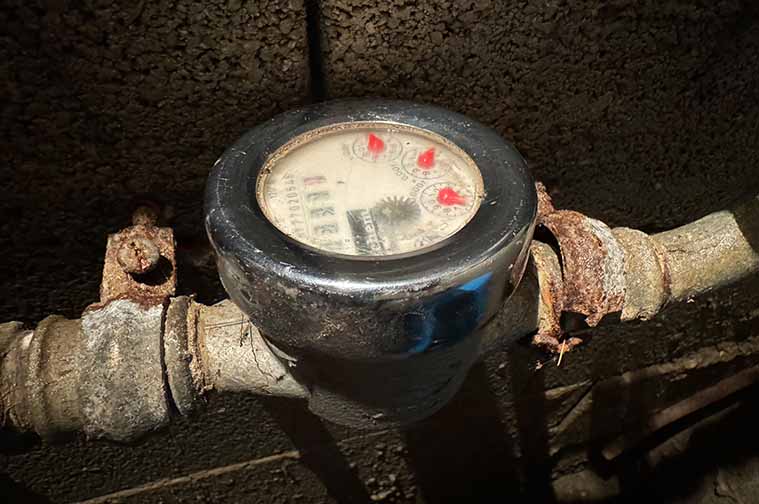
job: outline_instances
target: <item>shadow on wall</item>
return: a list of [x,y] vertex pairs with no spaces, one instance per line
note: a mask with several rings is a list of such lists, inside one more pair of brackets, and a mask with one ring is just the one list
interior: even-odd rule
[[298,401],[297,405],[291,400],[275,400],[266,401],[266,409],[300,452],[300,461],[317,476],[331,497],[342,503],[360,503],[371,502],[369,493],[355,470],[351,468],[348,461],[341,451],[334,437],[324,425],[322,420],[308,411],[305,404]]
[[751,194],[752,199],[745,204],[741,206],[739,210],[734,213],[736,221],[744,236],[753,249],[759,255],[759,226],[756,224],[759,223],[759,194]]
[[[507,426],[503,424],[498,400],[491,391],[485,366],[481,363],[474,367],[460,393],[438,413],[400,433],[405,440],[405,461],[412,476],[415,493],[426,502],[460,502],[462,498],[475,502],[520,497],[526,491],[535,496],[550,495],[550,465],[541,464],[539,483],[533,470],[531,483],[525,487],[520,463]],[[301,453],[301,462],[315,474],[333,498],[340,502],[366,503],[373,500],[367,488],[367,481],[378,478],[381,471],[369,469],[374,478],[362,480],[354,461],[363,459],[365,454],[347,457],[352,442],[344,439],[338,443],[333,432],[303,406],[280,400],[266,400],[266,408]],[[531,440],[545,439],[534,404],[520,403],[517,409],[530,408],[522,416],[525,436]],[[393,472],[405,472],[399,460]],[[375,450],[369,445],[359,449],[363,452]],[[372,438],[372,433],[361,433],[360,437]],[[533,442],[529,450],[540,448]],[[374,463],[364,462],[374,468]]]
[[52,502],[43,496],[35,493],[27,488],[22,484],[15,481],[6,475],[0,473],[0,496],[7,500],[5,502],[13,503],[46,504]]
[[462,389],[451,402],[436,414],[405,432],[405,437],[408,449],[408,463],[415,475],[419,491],[426,502],[460,502],[464,499],[474,502],[496,501],[517,497],[523,493],[515,449],[506,427],[502,422],[497,400],[491,392],[485,367],[480,363],[473,368]]
[[[626,498],[651,499],[657,502],[710,502],[708,496],[717,495],[738,502],[753,502],[759,487],[757,476],[759,472],[758,446],[752,433],[759,417],[759,410],[753,398],[759,389],[754,386],[726,398],[670,425],[633,448],[612,463],[596,458],[595,470],[607,478],[615,477],[619,483],[620,495]],[[635,425],[625,425],[634,431]]]
[[[581,479],[569,487],[570,495],[587,495],[583,500],[554,494],[553,477],[566,451],[551,452],[548,425],[555,413],[545,401],[545,373],[535,371],[531,363],[535,353],[529,348],[517,346],[508,352],[508,366],[499,366],[507,375],[495,373],[482,363],[475,366],[459,394],[438,413],[402,432],[407,449],[406,462],[413,478],[417,502],[492,502],[529,497],[537,502],[588,503],[617,503],[620,498],[681,499],[691,503],[707,487],[711,488],[716,471],[732,467],[744,467],[756,454],[754,444],[742,441],[759,412],[749,399],[757,387],[744,391],[676,423],[630,449],[614,463],[600,460],[600,449],[609,436],[623,432],[636,432],[653,405],[650,399],[651,390],[633,386],[623,392],[611,386],[594,392],[589,427],[590,444],[588,453],[599,475],[616,480],[621,494],[615,498],[594,494],[593,488],[585,488]],[[281,403],[269,411],[303,454],[303,463],[316,475],[332,497],[339,502],[368,502],[372,500],[350,454],[351,440],[335,441],[335,437],[319,420],[306,411]],[[507,380],[511,401],[504,401],[502,388],[493,381]],[[713,422],[711,416],[729,406],[733,408]],[[680,433],[697,424],[699,428],[684,439]],[[712,450],[721,452],[718,457],[709,456]],[[704,426],[698,423],[707,418],[711,421]],[[735,409],[736,401],[743,401],[743,406]],[[655,458],[658,466],[648,465]],[[404,471],[399,463],[394,470]]]

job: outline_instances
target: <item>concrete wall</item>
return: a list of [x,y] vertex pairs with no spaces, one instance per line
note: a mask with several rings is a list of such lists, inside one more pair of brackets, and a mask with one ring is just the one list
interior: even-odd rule
[[616,224],[647,228],[661,228],[684,222],[757,188],[759,97],[759,30],[756,25],[757,8],[754,2],[626,1],[511,1],[483,0],[419,2],[396,0],[379,4],[368,0],[321,0],[323,66],[328,96],[382,95],[434,102],[467,114],[495,127],[506,137],[512,139],[529,161],[538,178],[554,189],[557,202]]
[[0,124],[0,154],[5,183],[0,208],[3,218],[0,243],[4,256],[0,269],[3,292],[0,319],[37,320],[52,311],[74,316],[96,299],[107,232],[122,228],[137,203],[145,197],[172,207],[179,234],[199,234],[202,196],[207,171],[224,148],[248,128],[282,110],[303,102],[309,95],[305,13],[302,1],[268,1],[42,2],[17,1],[5,2],[0,9],[3,42],[0,46],[4,104]]
[[[51,2],[43,8],[29,2],[6,2],[0,9],[0,59],[8,103],[2,108],[2,165],[8,185],[0,204],[3,217],[0,320],[38,320],[51,311],[74,317],[96,297],[106,233],[124,226],[136,201],[147,197],[172,206],[180,245],[199,236],[201,195],[205,174],[222,149],[248,127],[282,109],[316,98],[383,95],[435,102],[476,117],[514,141],[562,206],[575,208],[615,224],[660,229],[693,219],[759,188],[759,13],[752,2],[630,2],[402,1],[322,0],[308,11],[301,1],[181,2]],[[286,502],[331,500],[437,501],[458,496],[501,498],[527,490],[536,495],[551,493],[551,477],[587,466],[588,440],[604,440],[641,421],[650,410],[663,407],[757,360],[759,281],[754,280],[668,310],[656,322],[595,330],[588,344],[557,367],[534,350],[520,346],[493,353],[476,368],[456,401],[429,421],[406,432],[360,433],[321,424],[295,403],[232,395],[211,398],[206,410],[135,446],[78,442],[0,458],[0,491],[13,492],[15,501],[69,502],[119,492],[111,500],[134,502]],[[221,295],[212,273],[186,265],[180,271],[180,289],[210,300]],[[642,367],[655,378],[614,389],[614,376]],[[313,31],[309,69],[307,22]]]

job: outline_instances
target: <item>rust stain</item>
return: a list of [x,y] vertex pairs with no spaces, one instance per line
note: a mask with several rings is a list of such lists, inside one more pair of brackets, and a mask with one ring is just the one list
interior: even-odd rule
[[123,241],[117,254],[117,259],[123,270],[129,273],[137,274],[141,274],[149,272],[157,266],[161,256],[157,246],[150,240],[144,237]]
[[531,247],[532,258],[539,273],[540,305],[539,328],[533,339],[533,344],[554,353],[565,353],[581,343],[579,337],[564,338],[561,323],[561,312],[572,312],[585,315],[587,325],[596,326],[606,314],[622,311],[625,292],[624,263],[624,251],[606,224],[574,211],[556,210],[544,185],[536,181],[538,205],[538,224],[548,230],[557,240],[561,261],[560,265],[554,252],[548,245],[536,243]]
[[530,249],[532,259],[538,272],[538,279],[540,299],[538,329],[532,340],[532,344],[550,353],[567,353],[583,342],[577,337],[563,338],[563,331],[561,325],[561,314],[564,308],[564,293],[561,266],[555,253],[550,246],[539,242],[533,242]]
[[575,211],[559,210],[543,217],[542,223],[554,236],[558,241],[562,260],[563,278],[563,310],[587,315],[586,322],[591,326],[596,326],[606,314],[621,311],[624,303],[624,253],[606,225]]
[[160,211],[157,205],[151,203],[139,207],[135,210],[132,216],[132,222],[134,227],[135,226],[156,227],[158,220]]
[[532,259],[538,272],[538,280],[540,297],[539,322],[539,333],[553,336],[557,338],[561,334],[560,319],[563,308],[563,288],[561,270],[555,254],[548,245],[537,242],[533,242],[530,249]]
[[555,208],[545,186],[542,182],[536,182],[535,185],[537,196],[538,205],[537,218],[538,223],[542,223],[543,218],[555,212]]
[[533,336],[532,344],[544,351],[555,354],[560,354],[563,348],[564,355],[570,352],[575,348],[583,343],[582,339],[575,337],[571,337],[563,338],[539,333]]
[[[153,306],[164,302],[176,292],[176,267],[174,238],[172,229],[155,227],[154,214],[141,208],[136,212],[133,219],[136,224],[108,237],[100,290],[100,302],[87,309],[100,308],[117,299],[130,299],[144,306]],[[119,260],[119,252],[131,243],[141,243],[148,242],[156,247],[159,255],[157,262],[149,272],[127,272]]]

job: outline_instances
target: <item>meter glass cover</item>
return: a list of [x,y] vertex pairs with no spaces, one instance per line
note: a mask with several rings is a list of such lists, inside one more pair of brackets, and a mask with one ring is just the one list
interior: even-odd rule
[[323,253],[368,258],[386,258],[413,255],[436,247],[463,228],[477,212],[484,195],[483,180],[478,168],[470,157],[447,139],[423,129],[402,124],[357,122],[334,125],[313,130],[292,139],[271,155],[260,172],[256,185],[257,201],[267,219],[284,234],[302,244]]

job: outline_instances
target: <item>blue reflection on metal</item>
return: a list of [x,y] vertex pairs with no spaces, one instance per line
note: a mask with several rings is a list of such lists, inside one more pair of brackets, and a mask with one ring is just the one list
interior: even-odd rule
[[435,297],[429,302],[419,306],[405,317],[406,333],[410,335],[413,346],[408,350],[412,353],[420,353],[432,347],[456,342],[474,331],[482,321],[487,309],[487,290],[492,273],[488,272],[454,289],[450,290]]

